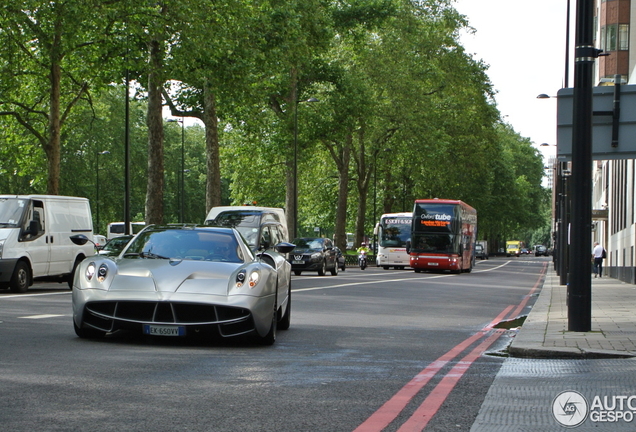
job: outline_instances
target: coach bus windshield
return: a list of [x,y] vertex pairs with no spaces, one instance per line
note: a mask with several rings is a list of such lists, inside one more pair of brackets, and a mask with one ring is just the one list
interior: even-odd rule
[[380,246],[385,247],[405,247],[406,243],[410,238],[411,232],[411,217],[386,217],[381,220],[381,235],[379,241]]

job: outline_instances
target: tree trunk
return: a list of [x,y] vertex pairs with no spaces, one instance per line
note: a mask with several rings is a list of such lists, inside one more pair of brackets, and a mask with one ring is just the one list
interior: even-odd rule
[[335,245],[344,252],[347,246],[346,229],[347,206],[348,196],[349,170],[352,142],[352,135],[348,134],[345,142],[340,152],[339,158],[334,157],[338,171],[339,180],[338,187],[338,191],[335,226]]
[[162,62],[162,42],[153,39],[150,43],[150,63],[148,81],[148,107],[147,116],[148,138],[148,178],[145,211],[145,223],[150,224],[163,224],[164,170],[163,132],[162,99],[161,91],[163,82],[161,78]]
[[218,128],[218,121],[216,113],[216,107],[215,94],[210,90],[207,81],[204,88],[204,104],[203,121],[205,126],[206,148],[206,215],[212,207],[221,205],[221,186],[220,163]]

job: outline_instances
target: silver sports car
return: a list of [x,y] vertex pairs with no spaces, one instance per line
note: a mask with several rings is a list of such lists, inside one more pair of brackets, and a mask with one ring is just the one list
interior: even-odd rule
[[[275,342],[277,329],[289,329],[291,313],[291,267],[283,255],[292,251],[294,244],[280,243],[273,249],[254,255],[242,237],[235,229],[192,225],[148,226],[132,240],[118,257],[94,256],[86,258],[76,269],[72,296],[74,327],[78,336],[84,338],[100,337],[119,330],[126,329],[154,336],[183,336],[212,333],[226,337],[251,334],[262,344],[270,345]],[[87,242],[86,236],[72,236],[74,242]]]

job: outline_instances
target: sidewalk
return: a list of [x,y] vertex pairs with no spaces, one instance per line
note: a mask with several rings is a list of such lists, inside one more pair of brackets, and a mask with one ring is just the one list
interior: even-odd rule
[[592,278],[592,320],[590,332],[568,332],[568,309],[566,303],[567,286],[559,284],[560,279],[550,265],[542,290],[531,311],[509,348],[510,357],[543,358],[587,358],[630,357],[636,356],[636,285],[628,284],[608,277]]

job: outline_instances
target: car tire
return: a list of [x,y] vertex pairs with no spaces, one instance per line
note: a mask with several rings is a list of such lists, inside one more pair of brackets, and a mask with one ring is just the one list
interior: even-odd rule
[[302,273],[303,272],[299,270],[295,270],[294,273],[296,276],[300,276]]
[[324,276],[326,272],[326,263],[323,259],[321,266],[318,270],[318,275],[320,276]]
[[91,328],[78,327],[74,320],[73,323],[75,332],[78,337],[83,338],[93,339],[102,338],[105,336],[106,332]]
[[23,261],[18,261],[14,269],[10,282],[10,288],[11,292],[18,293],[23,293],[27,291],[30,284],[31,277],[29,265]]
[[338,274],[339,269],[337,263],[334,263],[334,267],[330,270],[330,272],[332,276],[337,276]]
[[283,330],[287,330],[290,328],[291,320],[291,282],[289,285],[288,292],[288,296],[287,307],[285,313],[281,319],[278,323],[278,329]]
[[[269,346],[273,345],[276,340],[277,328],[278,320],[277,305],[275,300],[271,325],[269,331],[265,336],[258,338],[259,345]],[[275,297],[277,299],[277,293]]]

